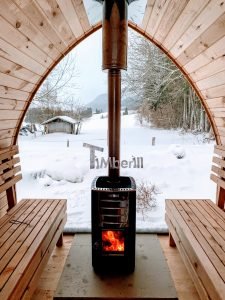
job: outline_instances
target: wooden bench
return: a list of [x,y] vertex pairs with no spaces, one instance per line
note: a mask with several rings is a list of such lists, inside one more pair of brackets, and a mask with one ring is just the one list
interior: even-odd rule
[[215,146],[215,153],[217,156],[213,157],[213,163],[218,165],[212,165],[212,171],[215,173],[211,175],[211,179],[217,183],[217,204],[213,203],[211,200],[195,199],[190,200],[188,199],[176,200],[166,199],[166,220],[170,234],[170,245],[177,247],[195,285],[201,299],[225,300],[225,218],[224,205],[225,199],[224,195],[225,183],[225,163],[224,159],[225,155],[225,147],[221,146]]
[[22,299],[30,299],[37,286],[39,277],[49,258],[56,244],[61,247],[63,241],[62,234],[66,219],[66,200],[32,199],[24,199],[16,204],[16,198],[15,183],[22,178],[21,174],[17,174],[21,169],[19,165],[19,157],[15,157],[18,153],[18,147],[14,146],[0,151],[0,211],[3,216],[0,219],[0,300],[13,299],[17,300]]

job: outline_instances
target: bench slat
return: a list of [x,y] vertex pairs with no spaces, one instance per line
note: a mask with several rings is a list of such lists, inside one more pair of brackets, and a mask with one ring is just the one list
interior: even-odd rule
[[211,174],[210,176],[211,180],[212,180],[219,186],[220,186],[225,189],[225,182],[214,174]]
[[218,167],[213,165],[211,168],[211,170],[215,173],[217,174],[215,175],[222,177],[224,181],[225,177],[225,171]]
[[215,145],[214,148],[214,153],[220,156],[225,157],[225,151],[224,147],[219,146]]
[[27,286],[27,288],[24,293],[21,299],[22,300],[30,300],[32,295],[34,292],[36,287],[36,283],[39,279],[44,266],[46,265],[49,258],[57,242],[59,237],[63,231],[64,227],[66,223],[66,218],[65,216],[63,220],[60,224],[56,232],[55,231],[55,235],[50,244],[48,249],[46,250],[41,262],[39,264],[32,278]]
[[196,272],[195,268],[186,251],[182,243],[177,234],[176,228],[170,220],[170,219],[166,213],[165,218],[166,222],[169,228],[173,238],[176,244],[176,246],[188,271],[189,271],[191,278],[192,278],[198,293],[199,294],[201,299],[207,300],[211,300],[201,280],[196,273]]
[[11,158],[14,155],[18,154],[19,151],[18,146],[19,145],[15,145],[8,147],[4,149],[1,149],[0,152],[0,161],[4,160],[5,159]]
[[20,162],[20,158],[18,157],[14,157],[16,158],[11,159],[6,162],[2,163],[0,166],[0,172],[5,171],[3,170],[11,169],[12,167]]
[[220,166],[221,167],[225,168],[225,160],[222,159],[218,157],[213,157],[212,162]]
[[6,172],[1,175],[0,176],[0,184],[4,183],[5,181],[11,177],[15,176],[15,175],[21,171],[21,166],[17,166],[12,169]]
[[[8,266],[10,270],[13,269],[14,271],[8,279],[1,292],[1,295],[6,298],[10,296],[10,299],[17,299],[21,297],[24,291],[24,285],[26,287],[27,279],[34,274],[34,272],[38,266],[42,259],[43,255],[47,250],[49,246],[50,241],[52,237],[57,230],[65,215],[66,205],[65,201],[60,201],[56,207],[53,210],[49,216],[47,211],[45,218],[46,218],[45,222],[39,221],[38,225],[34,229],[32,233],[23,245],[23,249],[20,248],[15,257],[18,256],[18,252],[25,251],[25,255],[20,261],[18,265],[14,264],[14,258]],[[16,280],[16,287],[12,294],[12,288],[15,284]],[[58,200],[53,200],[54,203]]]
[[[1,260],[0,267],[0,273],[2,273],[4,269],[13,257],[17,251],[25,241],[27,237],[31,234],[33,229],[37,224],[39,220],[38,214],[43,214],[45,211],[45,203],[42,204],[40,199],[38,202],[37,200],[37,204],[34,208],[34,205],[30,206],[26,211],[25,218],[24,216],[23,221],[27,221],[28,222],[33,218],[32,222],[30,222],[30,225],[22,224],[15,224],[10,229],[14,233],[9,236],[10,237],[6,236],[6,241],[0,249],[0,257],[1,259],[4,255],[4,259]],[[36,213],[32,213],[35,209]],[[7,231],[6,234],[8,233]]]
[[183,208],[187,216],[182,212],[183,217],[185,218],[187,217],[191,219],[191,222],[188,224],[193,233],[203,248],[206,254],[223,280],[225,280],[225,270],[224,266],[225,262],[225,254],[223,250],[223,246],[225,249],[225,243],[221,236],[217,232],[211,225],[208,220],[204,218],[204,214],[199,213],[198,209],[195,207],[194,203],[188,205],[187,200],[183,201],[179,201],[179,205]]
[[1,216],[0,225],[0,230],[5,224],[6,223],[7,223],[9,218],[11,218],[14,214],[20,210],[22,206],[26,205],[27,200],[21,200],[16,206],[12,208],[2,217]]
[[213,206],[209,205],[211,204],[209,203],[213,201],[205,201],[203,204],[200,200],[198,203],[198,205],[199,205],[203,208],[201,209],[205,209],[205,210],[216,223],[224,230],[225,226],[224,228],[225,222],[224,217],[220,216],[220,214],[216,213],[218,212],[213,209]]
[[[196,273],[200,279],[204,284],[209,294],[212,299],[220,299],[222,300],[225,293],[225,287],[224,282],[218,273],[210,260],[205,252],[203,248],[201,243],[199,243],[199,235],[198,228],[192,225],[190,230],[189,226],[191,221],[191,220],[184,210],[182,206],[177,205],[178,200],[166,200],[166,212],[169,219],[172,223],[175,228],[181,242],[186,251],[191,262],[194,268]],[[194,235],[193,230],[198,232]],[[205,201],[203,200],[192,200],[195,201]],[[198,239],[195,238],[197,234]]]
[[22,179],[22,175],[20,174],[17,175],[10,180],[5,183],[4,184],[0,186],[0,193],[6,190],[14,185],[20,180]]
[[[43,225],[56,207],[58,203],[48,202],[44,202],[42,206],[41,201],[39,201],[37,207],[36,205],[37,210],[35,214],[29,218],[33,218],[29,225],[24,224],[16,231],[19,231],[19,236],[15,233],[16,239],[17,237],[19,242],[17,248],[8,246],[5,250],[9,249],[9,254],[11,257],[8,262],[6,269],[4,262],[2,262],[3,270],[1,270],[0,285],[0,291],[6,283],[9,278],[17,267],[21,260],[28,250],[34,239]],[[13,244],[17,246],[17,241]],[[48,209],[51,207],[52,205],[52,209]]]

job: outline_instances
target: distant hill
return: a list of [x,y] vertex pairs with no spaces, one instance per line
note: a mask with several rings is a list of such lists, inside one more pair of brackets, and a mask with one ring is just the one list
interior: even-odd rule
[[138,106],[137,103],[134,98],[128,97],[127,98],[123,98],[122,101],[122,108],[123,108],[127,107],[129,111],[130,110],[136,110]]
[[[85,106],[90,107],[91,107],[93,112],[93,114],[96,110],[103,112],[107,112],[108,110],[108,103],[107,94],[100,94],[92,101]],[[129,111],[131,108],[132,110],[137,108],[137,106],[133,98],[125,98],[123,99],[122,100],[122,105],[121,103],[122,108],[123,108],[127,107]]]
[[107,98],[107,94],[101,94],[99,95],[92,101],[85,106],[90,107],[91,107],[93,112],[93,114],[96,110],[96,109],[102,112],[107,112],[108,108]]

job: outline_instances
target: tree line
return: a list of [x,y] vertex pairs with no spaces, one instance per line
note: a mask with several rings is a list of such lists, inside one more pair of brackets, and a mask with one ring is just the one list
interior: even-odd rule
[[171,129],[169,128],[181,128],[186,131],[205,132],[209,132],[211,127],[204,109],[196,93],[184,76],[174,63],[159,49],[154,45],[136,33],[130,32],[129,43],[128,70],[123,77],[123,93],[133,98],[138,110],[138,118],[141,123],[146,122],[156,127]]

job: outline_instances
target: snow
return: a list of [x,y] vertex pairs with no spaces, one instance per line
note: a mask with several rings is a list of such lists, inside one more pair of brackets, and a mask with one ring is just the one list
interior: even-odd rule
[[56,116],[52,118],[47,120],[41,124],[43,124],[43,125],[48,123],[54,120],[58,119],[62,120],[71,124],[73,124],[77,123],[77,121],[70,117],[66,116]]
[[[138,184],[142,181],[156,185],[160,192],[156,197],[156,206],[143,217],[141,213],[137,213],[137,231],[166,231],[167,227],[164,220],[166,198],[205,198],[215,200],[216,186],[209,178],[213,151],[213,144],[202,143],[202,135],[183,134],[177,130],[166,130],[143,127],[137,123],[135,113],[127,116],[122,116],[121,141],[121,160],[125,159],[130,161],[135,157],[143,157],[144,168],[125,168],[121,169],[121,175],[133,176]],[[19,142],[23,179],[17,186],[18,198],[54,198],[67,199],[68,213],[68,219],[65,231],[90,231],[91,225],[91,182],[96,176],[107,175],[107,169],[89,169],[89,149],[83,147],[83,143],[87,143],[104,148],[104,152],[95,152],[99,160],[103,157],[107,159],[107,114],[97,114],[83,124],[81,135],[73,135],[61,133],[35,136],[19,136]],[[156,145],[152,147],[152,137],[156,137]],[[66,146],[69,139],[69,147]],[[177,156],[182,156],[179,160]]]

